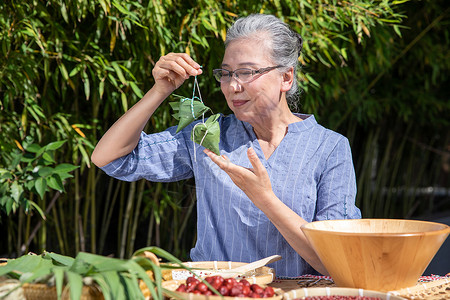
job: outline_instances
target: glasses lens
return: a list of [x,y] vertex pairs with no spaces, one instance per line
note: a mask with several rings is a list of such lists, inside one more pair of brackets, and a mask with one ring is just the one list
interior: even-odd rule
[[239,69],[235,71],[236,76],[239,80],[240,81],[245,83],[251,80],[253,76],[253,71],[250,69],[242,68],[244,69]]
[[215,78],[218,82],[225,82],[229,80],[230,76],[230,72],[226,70],[222,69],[216,69],[212,71]]

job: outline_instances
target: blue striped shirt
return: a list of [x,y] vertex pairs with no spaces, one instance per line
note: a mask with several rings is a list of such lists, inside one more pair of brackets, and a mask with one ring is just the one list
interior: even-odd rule
[[[271,265],[276,270],[276,275],[292,277],[315,272],[293,249],[269,220],[231,180],[228,175],[210,160],[203,152],[203,147],[190,141],[190,133],[195,122],[176,134],[176,127],[172,127],[162,132],[149,135],[142,133],[137,147],[129,154],[110,163],[102,168],[107,174],[121,180],[132,181],[144,178],[150,181],[170,182],[195,177],[197,201],[197,243],[190,253],[192,261],[231,261],[248,262],[279,253],[283,259]],[[233,115],[219,117],[221,132],[219,148],[222,154],[226,154],[233,163],[245,167],[251,167],[247,154],[247,148],[253,147],[268,172],[274,193],[285,204],[308,222],[319,220],[357,218],[361,217],[360,210],[355,206],[356,182],[350,147],[348,141],[344,136],[323,127],[316,122],[314,116],[297,114],[303,120],[289,125],[287,134],[270,157],[266,160],[252,127],[249,123],[240,121]]]

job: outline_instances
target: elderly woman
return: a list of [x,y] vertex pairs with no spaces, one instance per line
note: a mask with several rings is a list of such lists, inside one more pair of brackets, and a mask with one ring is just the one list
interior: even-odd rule
[[295,101],[297,92],[296,73],[302,44],[301,37],[275,16],[256,14],[237,20],[227,33],[225,53],[220,69],[214,70],[214,76],[219,81],[228,105],[234,114],[220,117],[220,156],[191,142],[190,136],[194,123],[177,133],[175,126],[159,133],[148,135],[141,131],[158,106],[189,77],[202,74],[201,66],[185,53],[171,53],[160,58],[152,72],[156,83],[140,101],[127,112],[105,133],[92,154],[92,161],[109,175],[122,180],[132,181],[144,178],[151,181],[175,181],[195,177],[198,215],[198,239],[190,254],[193,261],[226,260],[248,262],[275,254],[284,257],[273,265],[278,276],[297,276],[317,271],[323,274],[327,272],[300,229],[301,225],[311,221],[331,219],[360,218],[360,211],[355,205],[356,183],[350,147],[346,138],[319,125],[312,115],[291,113],[288,101]]

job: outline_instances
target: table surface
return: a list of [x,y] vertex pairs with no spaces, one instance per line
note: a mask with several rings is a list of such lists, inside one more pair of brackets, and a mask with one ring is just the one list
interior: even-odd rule
[[[416,286],[395,291],[389,293],[409,299],[420,300],[420,299],[427,300],[439,300],[450,299],[450,273],[444,276],[435,275],[429,276],[421,276]],[[269,285],[273,287],[281,289],[285,293],[297,289],[319,287],[336,287],[331,277],[325,276],[305,275],[295,278],[277,278]]]

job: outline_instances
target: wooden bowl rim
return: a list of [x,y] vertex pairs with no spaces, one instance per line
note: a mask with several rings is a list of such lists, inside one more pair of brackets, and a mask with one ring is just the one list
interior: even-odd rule
[[[414,236],[435,235],[450,234],[450,226],[445,224],[436,222],[428,221],[417,220],[397,219],[386,219],[368,218],[363,219],[347,219],[325,220],[315,221],[301,225],[301,230],[305,231],[317,232],[321,232],[334,235],[366,237],[401,237]],[[346,222],[351,223],[355,223],[363,220],[379,222],[392,221],[407,223],[422,223],[430,225],[436,225],[442,228],[430,231],[422,231],[412,232],[398,233],[376,232],[352,232],[335,230],[314,228],[310,227],[318,223],[342,223]]]

